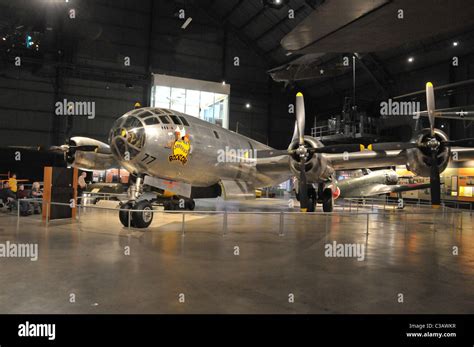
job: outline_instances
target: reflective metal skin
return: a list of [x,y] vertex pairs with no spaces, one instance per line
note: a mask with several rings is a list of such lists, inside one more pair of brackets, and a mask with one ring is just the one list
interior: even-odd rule
[[[449,164],[451,150],[457,154],[457,160],[472,159],[474,139],[465,139],[449,141],[447,135],[434,127],[435,108],[433,86],[429,81],[426,90],[430,128],[421,130],[410,142],[392,142],[371,144],[366,148],[360,144],[340,144],[325,146],[315,138],[304,135],[306,117],[302,92],[296,93],[295,128],[291,142],[287,150],[277,150],[251,139],[218,126],[179,112],[160,108],[140,108],[128,112],[116,120],[110,131],[108,145],[95,140],[81,137],[72,138],[69,145],[53,146],[52,150],[64,152],[69,165],[85,169],[104,169],[113,165],[123,167],[136,177],[134,185],[129,188],[129,201],[123,205],[119,215],[122,224],[142,228],[148,227],[153,217],[151,204],[159,202],[155,192],[171,193],[171,201],[162,202],[165,209],[195,209],[193,198],[222,196],[226,199],[255,199],[255,189],[278,185],[293,176],[298,176],[296,190],[301,212],[314,211],[318,200],[322,203],[324,212],[333,212],[333,199],[340,195],[341,189],[335,185],[335,170],[365,169],[398,165],[405,165],[417,174],[430,177],[430,189],[433,206],[438,206],[440,198],[440,174]],[[398,178],[388,172],[381,172],[355,181],[359,187],[357,196],[380,194],[395,184]],[[360,187],[369,184],[370,192],[362,191]],[[347,186],[345,190],[348,195],[351,187]],[[126,213],[131,208],[136,210],[132,213]],[[144,189],[145,185],[156,189]],[[350,181],[341,184],[350,186]],[[384,182],[377,182],[380,177]]]
[[383,194],[394,192],[398,192],[430,188],[428,184],[420,184],[398,185],[398,180],[399,178],[395,170],[382,170],[372,171],[363,176],[341,180],[336,183],[337,188],[339,188],[339,194],[334,198],[349,198],[366,197]]
[[[252,189],[278,184],[295,175],[299,169],[298,163],[292,157],[285,155],[262,158],[258,158],[258,151],[273,148],[244,136],[194,117],[170,110],[157,108],[141,108],[126,113],[115,122],[110,132],[109,146],[93,139],[73,137],[71,141],[80,141],[80,144],[101,145],[95,153],[77,151],[70,165],[86,169],[105,169],[107,165],[123,167],[135,175],[148,175],[166,180],[182,182],[197,187],[205,187],[228,181],[249,183]],[[305,166],[309,183],[328,182],[335,170],[357,169],[409,164],[420,168],[424,163],[424,159],[417,148],[413,150],[365,151],[350,153],[313,154]],[[462,159],[472,158],[472,150],[452,148],[452,152],[457,151],[463,154]],[[311,146],[318,147],[324,146],[317,140],[306,135],[304,138]],[[443,159],[440,165],[440,171],[444,170],[448,157],[443,154]],[[288,148],[292,149],[298,143],[292,142]],[[445,136],[441,131],[436,130],[437,134]]]
[[255,187],[265,186],[286,180],[291,174],[287,157],[279,171],[275,165],[269,170],[268,166],[269,162],[258,162],[255,155],[256,151],[271,148],[265,145],[241,135],[191,116],[174,111],[156,108],[142,108],[127,113],[116,121],[110,133],[109,140],[111,151],[119,164],[133,174],[154,176],[164,179],[183,182],[199,187],[205,187],[218,183],[222,180],[228,180],[251,181]]

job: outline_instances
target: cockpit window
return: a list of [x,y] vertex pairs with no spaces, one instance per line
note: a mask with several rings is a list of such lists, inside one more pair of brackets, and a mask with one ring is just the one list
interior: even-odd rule
[[[140,153],[140,151],[145,145],[146,134],[143,122],[135,116],[128,114],[115,122],[115,126],[111,132],[111,138],[110,140],[111,146],[115,153],[121,158],[125,160],[131,160]],[[151,117],[146,120],[155,118],[156,117]]]
[[135,116],[139,118],[145,118],[145,117],[153,115],[152,113],[147,110],[142,110],[142,112],[136,114]]
[[127,140],[129,144],[137,148],[142,148],[144,144],[145,135],[145,131],[143,127],[139,128],[134,128],[127,131]]
[[174,115],[170,115],[171,120],[172,118],[173,123],[177,125],[181,125],[181,123],[178,118],[178,117]]
[[164,109],[158,108],[154,108],[150,110],[152,111],[156,114],[160,114],[159,115],[166,113],[162,110]]
[[179,116],[179,118],[183,124],[183,125],[188,126],[190,126],[188,122],[183,116]]
[[146,125],[153,125],[160,124],[160,122],[158,118],[159,117],[149,117],[151,118],[146,118],[144,121]]
[[163,124],[170,124],[170,121],[168,117],[163,115],[164,116],[159,116],[160,119]]
[[137,118],[128,116],[126,120],[123,125],[123,127],[128,129],[132,128],[136,128],[142,126],[142,124]]

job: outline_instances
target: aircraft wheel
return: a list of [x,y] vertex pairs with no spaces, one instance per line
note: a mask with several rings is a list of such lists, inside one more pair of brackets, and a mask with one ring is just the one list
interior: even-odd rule
[[134,205],[134,209],[137,210],[145,210],[142,212],[132,212],[132,222],[134,223],[134,227],[139,228],[147,228],[151,223],[153,219],[153,210],[152,206],[150,202],[146,200],[143,200]]
[[310,198],[308,201],[308,212],[315,212],[317,203],[313,198]]
[[195,209],[195,201],[192,199],[188,199],[190,200],[187,200],[185,205],[187,210],[191,210],[191,211]]
[[332,189],[330,188],[325,188],[323,191],[322,195],[323,205],[323,211],[326,212],[332,212],[333,210],[333,200]]
[[169,200],[163,203],[164,210],[172,210],[176,209],[173,207],[175,207],[173,202]]
[[[127,211],[119,211],[119,219],[123,226],[128,227],[129,225],[129,212]],[[120,208],[122,210],[128,210],[132,209],[133,205],[131,202],[126,202],[126,203],[121,205]],[[134,226],[133,223],[133,214],[131,214],[132,219],[130,225],[130,226]]]

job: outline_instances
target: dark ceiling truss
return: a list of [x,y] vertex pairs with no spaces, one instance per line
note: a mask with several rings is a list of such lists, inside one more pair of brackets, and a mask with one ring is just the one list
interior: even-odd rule
[[238,30],[243,30],[251,23],[265,12],[267,8],[266,6],[263,6],[260,10],[248,19],[245,23],[238,27]]
[[[261,8],[243,23],[239,26],[232,25],[232,17],[241,6],[245,5],[245,0],[238,0],[233,6],[222,15],[217,15],[212,8],[212,5],[208,5],[203,7],[212,18],[219,21],[220,23],[230,25],[229,29],[241,39],[245,44],[251,48],[258,54],[268,60],[273,60],[273,63],[281,63],[272,57],[268,57],[268,55],[279,49],[281,49],[280,40],[284,35],[290,31],[293,26],[297,24],[291,25],[287,28],[282,28],[282,24],[289,23],[289,17],[286,15],[254,38],[252,38],[243,32],[247,26],[256,20],[261,16],[265,15],[269,7],[263,4]],[[261,45],[258,45],[258,41],[272,33],[279,28],[280,28],[284,34],[280,36],[278,34],[278,41],[277,45],[268,50],[264,49]],[[295,11],[295,16],[301,15],[306,9],[312,11],[317,8],[324,0],[305,0]],[[293,9],[289,2],[284,5],[288,9]],[[275,19],[268,18],[272,21]]]
[[[362,56],[356,53],[355,55],[359,64],[372,80],[377,87],[382,91],[384,97],[389,97],[390,95],[389,89],[388,82],[382,82],[375,74],[372,70],[364,61],[364,59],[369,59],[374,66],[379,72],[380,67],[375,62],[371,55],[369,54]],[[357,68],[357,63],[356,66]]]
[[[214,21],[222,25],[226,25],[227,30],[233,34],[242,41],[245,45],[251,49],[260,56],[264,58],[264,50],[255,43],[252,39],[242,32],[242,30],[233,25],[230,20],[225,21],[219,16],[215,12],[212,6],[207,6],[203,8],[208,16]],[[267,65],[267,69],[268,68],[277,62],[272,59],[271,58],[269,62],[265,61]]]
[[239,7],[243,4],[244,0],[239,0],[222,18],[222,19],[225,23]]
[[[258,36],[253,40],[258,41],[277,28],[282,24],[288,21],[289,20],[288,15],[285,15],[285,16],[272,26]],[[296,15],[303,11],[306,7],[307,6],[303,5],[301,6],[295,10],[295,15]]]

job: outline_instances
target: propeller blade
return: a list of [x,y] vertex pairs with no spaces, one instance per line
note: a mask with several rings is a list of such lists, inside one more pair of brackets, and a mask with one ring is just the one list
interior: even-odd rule
[[300,209],[302,212],[306,212],[308,208],[309,204],[307,190],[307,183],[305,167],[306,158],[303,155],[300,159],[300,177],[298,181],[299,185],[299,191]]
[[292,144],[295,141],[299,141],[299,134],[297,121],[295,119],[294,131],[291,142]]
[[454,146],[465,147],[474,147],[474,138],[465,138],[467,139],[453,140],[442,142],[442,145]]
[[80,151],[89,152],[93,152],[99,147],[95,145],[81,145],[79,146],[69,146],[69,148],[74,149]]
[[[56,149],[52,149],[52,147],[34,146],[6,146],[1,148],[10,149],[23,150],[27,151],[36,152],[55,152],[60,151]],[[53,148],[55,147],[57,146],[53,146]],[[61,152],[63,151],[61,150],[60,150]]]
[[51,152],[62,153],[67,152],[68,148],[69,147],[62,145],[64,146],[52,146],[47,149],[47,151]]
[[378,151],[399,150],[415,148],[417,147],[417,143],[407,142],[388,142],[384,143],[375,143],[368,146],[368,150]]
[[432,206],[439,206],[441,202],[440,176],[439,167],[438,169],[437,160],[437,151],[433,150],[431,154],[431,159],[430,182],[430,186],[431,200]]
[[304,145],[304,141],[305,121],[305,113],[304,98],[302,93],[298,92],[296,96],[296,122],[298,133],[299,144],[300,146]]
[[427,110],[429,119],[431,134],[432,137],[436,136],[435,135],[434,127],[435,123],[435,100],[434,95],[433,84],[429,81],[426,85],[426,94]]

